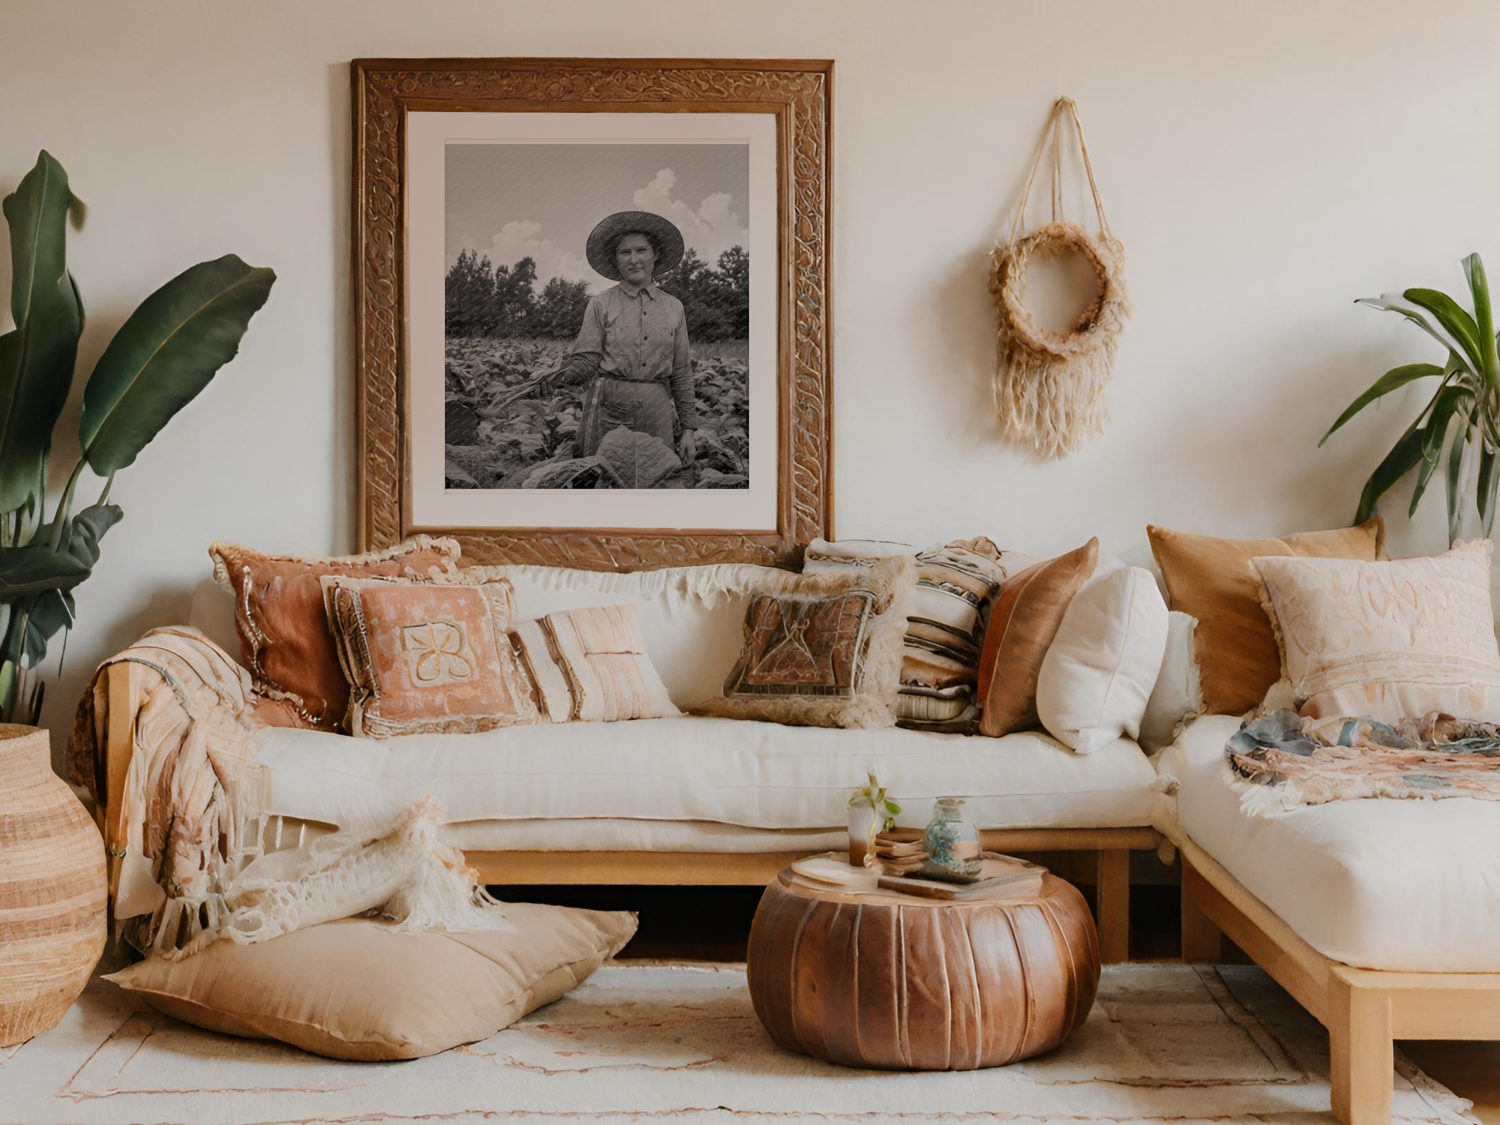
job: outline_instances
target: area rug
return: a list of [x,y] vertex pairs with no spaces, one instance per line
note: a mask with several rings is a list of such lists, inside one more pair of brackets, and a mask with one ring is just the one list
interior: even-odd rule
[[[628,964],[606,966],[573,993],[482,1043],[411,1063],[365,1064],[330,1062],[278,1044],[221,1037],[156,1015],[105,982],[93,982],[59,1027],[20,1047],[0,1051],[0,1119],[8,1125],[123,1125],[134,1122],[189,1125],[288,1125],[312,1122],[624,1122],[672,1119],[696,1123],[1003,1121],[1008,1122],[1189,1122],[1231,1119],[1288,1125],[1330,1121],[1327,1038],[1319,1025],[1257,968],[1132,965],[1106,967],[1098,1002],[1081,1032],[1053,1053],[1006,1068],[966,1073],[899,1074],[845,1069],[785,1052],[764,1036],[750,1005],[743,966]],[[1455,1124],[1474,1121],[1463,1101],[1402,1060],[1396,1078],[1395,1121]]]

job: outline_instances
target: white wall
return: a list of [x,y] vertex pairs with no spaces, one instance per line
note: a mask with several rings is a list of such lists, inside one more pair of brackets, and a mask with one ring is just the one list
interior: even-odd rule
[[[127,518],[107,537],[101,568],[79,592],[80,621],[45,714],[60,742],[89,667],[152,625],[183,619],[215,536],[301,553],[341,552],[354,546],[353,388],[349,354],[349,59],[364,56],[528,55],[836,58],[834,268],[837,532],[922,541],[980,534],[1034,553],[1058,552],[1097,533],[1107,553],[1140,549],[1146,521],[1235,536],[1334,525],[1351,517],[1361,483],[1417,404],[1399,401],[1317,451],[1316,440],[1345,402],[1388,367],[1432,354],[1397,318],[1354,307],[1353,298],[1413,285],[1460,288],[1459,257],[1478,248],[1500,272],[1499,15],[1488,0],[1437,2],[992,2],[853,0],[418,3],[395,0],[260,0],[255,4],[0,0],[0,193],[10,191],[44,146],[62,161],[91,214],[69,253],[91,314],[80,365],[85,370],[139,299],[190,263],[231,251],[280,275],[238,358],[115,485]],[[1107,434],[1067,462],[1039,466],[1001,442],[991,421],[992,312],[985,287],[990,239],[1009,212],[1052,97],[1077,97],[1114,228],[1126,245],[1135,316],[1120,349]],[[1417,529],[1397,528],[1396,553],[1443,547],[1438,490]],[[60,477],[76,455],[70,447],[53,459]]]

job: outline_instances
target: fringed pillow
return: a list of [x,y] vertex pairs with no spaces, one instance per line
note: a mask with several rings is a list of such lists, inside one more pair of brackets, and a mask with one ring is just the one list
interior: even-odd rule
[[329,630],[320,580],[325,576],[366,577],[381,576],[428,580],[435,574],[452,574],[460,549],[456,540],[419,535],[388,550],[327,559],[265,554],[247,547],[215,541],[209,548],[217,583],[232,596],[243,662],[251,672],[257,692],[284,705],[281,721],[325,730],[338,730],[347,710],[349,691]]
[[540,721],[532,689],[511,648],[508,629],[512,615],[512,587],[508,581],[423,583],[330,576],[322,579],[328,620],[350,689],[349,728],[355,736],[381,738],[420,733],[466,733]]
[[796,725],[866,728],[893,725],[900,681],[903,642],[914,589],[917,565],[911,556],[897,556],[824,573],[768,576],[764,591],[752,595],[746,611],[742,651],[725,684],[723,696],[704,705],[707,714]]
[[544,718],[554,722],[581,721],[616,721],[643,718],[674,717],[680,715],[645,651],[637,607],[631,603],[558,612],[517,626],[511,639],[535,687],[537,701]]

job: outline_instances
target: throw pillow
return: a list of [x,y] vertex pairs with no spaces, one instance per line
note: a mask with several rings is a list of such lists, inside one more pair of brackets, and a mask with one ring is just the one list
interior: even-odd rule
[[106,977],[167,1016],[220,1033],[282,1041],[316,1054],[343,1060],[374,1061],[417,1058],[488,1038],[529,1012],[566,994],[626,944],[637,928],[635,914],[517,903],[504,908],[516,932],[390,932],[392,923],[362,917],[326,923],[252,945],[219,939],[197,954],[172,962],[154,956]]
[[1056,635],[1043,660],[1037,680],[1037,710],[1042,726],[1063,744],[1080,753],[1092,753],[1124,736],[1137,741],[1148,700],[1161,668],[1168,637],[1168,611],[1151,574],[1140,568],[1119,566],[1093,578],[1081,588],[1066,609]]
[[764,590],[751,597],[745,615],[743,648],[725,683],[723,696],[703,706],[703,713],[797,725],[861,728],[891,726],[900,679],[903,642],[916,574],[916,560],[903,554],[825,573],[767,577]]
[[1054,559],[1038,563],[1007,580],[1001,588],[986,630],[978,675],[978,692],[981,703],[980,733],[995,737],[1037,726],[1036,691],[1040,667],[1073,597],[1094,572],[1099,547],[1096,537],[1082,547]]
[[627,603],[554,613],[516,627],[511,639],[532,681],[543,716],[553,722],[582,721],[615,721],[645,718],[675,717],[680,714],[646,653],[636,604]]
[[904,642],[900,689],[896,704],[897,725],[918,729],[949,731],[973,730],[979,712],[974,697],[983,627],[996,593],[1006,578],[1032,563],[1031,558],[999,549],[990,539],[979,537],[921,551],[907,545],[861,540],[815,541],[805,549],[803,573],[820,573],[867,565],[879,558],[911,553],[917,560],[918,575]]
[[1307,717],[1369,716],[1386,724],[1436,711],[1473,721],[1500,722],[1500,649],[1496,642],[1490,586],[1491,543],[1480,541],[1458,545],[1441,556],[1377,562],[1273,557],[1254,560],[1282,654],[1283,682],[1279,685]]
[[1194,647],[1199,665],[1204,709],[1209,713],[1238,715],[1257,707],[1279,675],[1279,658],[1270,623],[1261,605],[1260,588],[1251,560],[1265,555],[1376,560],[1384,558],[1384,523],[1378,516],[1357,527],[1252,540],[1230,540],[1187,534],[1153,526],[1147,528],[1152,550],[1163,577],[1170,608],[1198,618]]
[[270,555],[242,546],[215,541],[210,547],[216,582],[232,596],[243,662],[251,671],[257,692],[288,705],[284,716],[306,726],[327,730],[337,730],[347,711],[349,690],[334,647],[325,612],[321,578],[331,574],[351,577],[390,576],[426,579],[436,573],[451,573],[460,552],[457,541],[420,535],[385,551],[325,559]]
[[322,578],[328,620],[350,692],[348,727],[354,736],[380,738],[421,733],[468,733],[540,721],[531,685],[511,649],[508,629],[512,615],[512,588],[509,581],[420,583],[389,579],[358,579],[330,576]]
[[1179,728],[1184,721],[1201,713],[1203,709],[1198,668],[1194,651],[1194,636],[1197,625],[1196,619],[1178,611],[1170,611],[1168,617],[1167,643],[1160,671],[1141,720],[1139,743],[1149,755],[1170,745],[1176,740]]

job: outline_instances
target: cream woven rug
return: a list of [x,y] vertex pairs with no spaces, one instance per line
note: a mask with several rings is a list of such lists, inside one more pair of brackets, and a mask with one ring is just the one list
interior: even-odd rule
[[[574,993],[482,1043],[411,1063],[363,1064],[330,1062],[280,1045],[218,1036],[154,1015],[108,984],[95,982],[58,1028],[20,1047],[0,1050],[0,1120],[9,1125],[142,1122],[205,1125],[287,1125],[314,1122],[618,1122],[674,1119],[690,1122],[924,1122],[928,1121],[1181,1122],[1233,1119],[1263,1123],[1328,1122],[1327,1035],[1258,969],[1139,965],[1106,968],[1098,1004],[1084,1028],[1058,1052],[1007,1068],[956,1074],[895,1074],[844,1069],[783,1052],[764,1036],[749,1003],[742,966],[626,965],[605,967]],[[1398,1122],[1470,1122],[1466,1103],[1403,1062],[1396,1081],[1395,1118]]]

